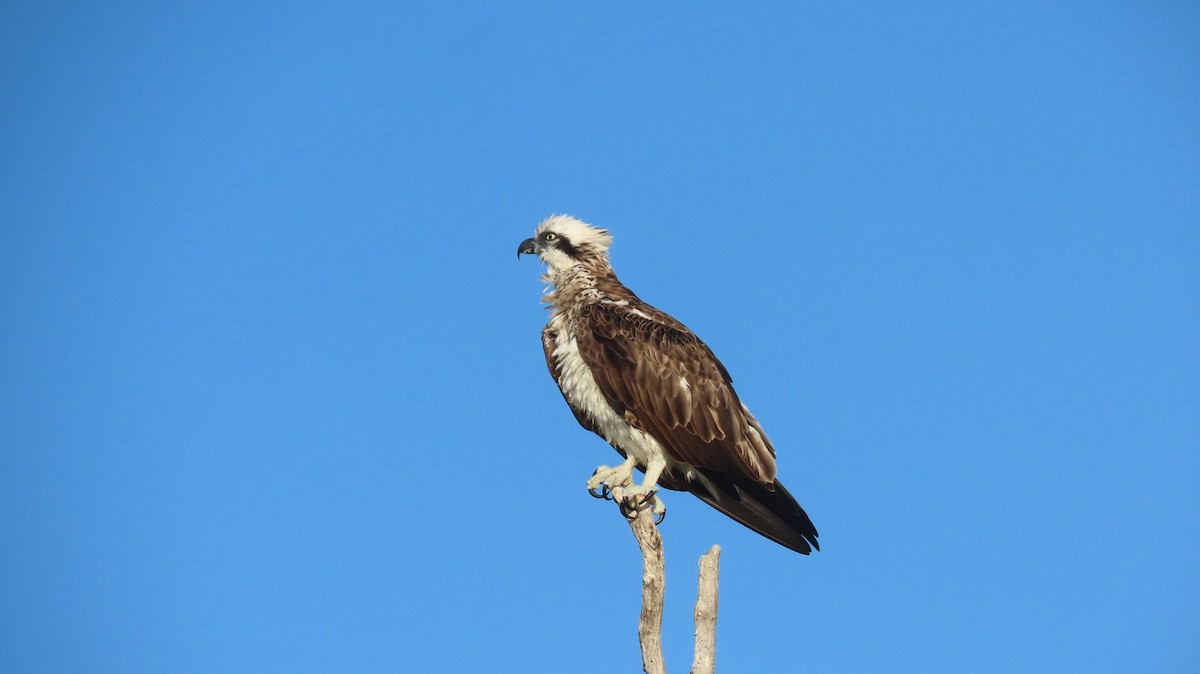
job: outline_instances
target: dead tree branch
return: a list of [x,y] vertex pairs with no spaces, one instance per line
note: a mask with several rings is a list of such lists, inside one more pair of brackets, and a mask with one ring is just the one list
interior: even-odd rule
[[[661,637],[665,592],[665,567],[662,539],[649,508],[643,508],[628,522],[641,551],[643,560],[642,587],[642,603],[638,631],[643,663],[643,671],[647,674],[666,674]],[[695,612],[696,632],[693,674],[712,674],[715,666],[715,634],[718,602],[719,564],[720,548],[714,545],[700,560],[699,592]],[[617,490],[613,490],[616,499],[623,497]]]
[[629,523],[642,554],[643,560],[642,589],[642,604],[638,632],[642,653],[643,669],[646,674],[666,674],[661,637],[661,630],[665,591],[665,568],[661,537],[654,522],[654,517],[649,508],[642,508]]
[[699,563],[699,579],[698,596],[694,613],[695,627],[695,655],[691,674],[713,674],[715,667],[715,640],[718,603],[720,548],[715,545],[701,557]]

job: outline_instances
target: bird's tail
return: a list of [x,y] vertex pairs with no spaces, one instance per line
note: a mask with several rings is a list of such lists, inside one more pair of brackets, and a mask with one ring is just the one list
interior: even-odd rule
[[819,550],[817,530],[803,509],[783,485],[777,480],[771,485],[728,474],[701,468],[690,469],[684,488],[718,510],[756,532],[792,550],[807,555],[814,549]]

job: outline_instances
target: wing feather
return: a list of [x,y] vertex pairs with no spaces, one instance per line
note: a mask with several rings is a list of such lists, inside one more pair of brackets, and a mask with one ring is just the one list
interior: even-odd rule
[[574,331],[580,352],[609,403],[626,410],[626,417],[660,441],[672,458],[702,468],[728,472],[760,483],[773,484],[775,477],[774,450],[756,420],[742,404],[732,386],[728,372],[708,347],[677,320],[647,305],[632,307],[591,303],[581,311]]

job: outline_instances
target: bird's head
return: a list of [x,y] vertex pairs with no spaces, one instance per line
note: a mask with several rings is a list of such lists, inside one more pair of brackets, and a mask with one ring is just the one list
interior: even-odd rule
[[518,249],[518,258],[522,254],[536,254],[548,267],[550,273],[568,270],[578,266],[599,263],[607,265],[609,247],[613,239],[606,230],[595,227],[568,215],[553,215],[540,223],[535,231],[534,237],[522,241]]

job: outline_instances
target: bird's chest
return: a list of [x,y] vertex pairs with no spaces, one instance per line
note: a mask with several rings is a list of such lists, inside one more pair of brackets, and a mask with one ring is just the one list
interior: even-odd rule
[[619,418],[599,387],[590,368],[582,357],[573,327],[565,317],[560,316],[552,320],[549,327],[556,335],[556,340],[552,355],[559,373],[559,385],[571,406],[584,413],[602,428],[619,421],[623,424],[624,420]]
[[582,413],[593,422],[598,433],[609,442],[626,451],[638,455],[641,443],[637,440],[642,434],[627,423],[608,401],[580,352],[579,345],[572,328],[564,317],[560,316],[551,321],[549,327],[557,336],[552,355],[559,374],[558,384],[572,408]]

